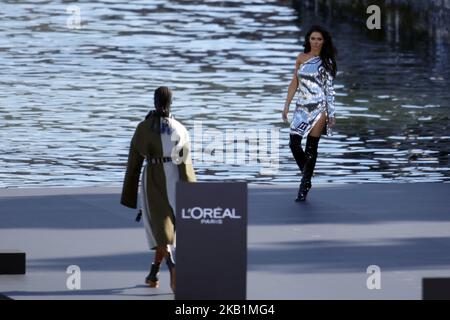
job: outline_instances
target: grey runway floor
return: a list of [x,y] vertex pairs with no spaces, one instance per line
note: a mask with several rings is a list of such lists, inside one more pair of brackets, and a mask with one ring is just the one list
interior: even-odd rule
[[[296,187],[250,186],[249,192],[247,299],[422,299],[422,278],[437,277],[450,277],[450,184],[434,183],[412,184],[370,184],[314,185],[306,203],[293,202],[296,192]],[[119,205],[120,188],[47,188],[43,189],[0,189],[0,249],[18,249],[27,253],[27,275],[0,275],[0,293],[15,299],[174,299],[168,284],[169,275],[166,269],[162,269],[160,289],[149,289],[143,282],[153,255],[147,249],[143,225],[134,221],[136,211]],[[81,290],[66,289],[67,269],[69,265],[78,265],[81,270]],[[368,290],[366,283],[369,276],[366,269],[371,265],[378,265],[381,271],[381,289]]]

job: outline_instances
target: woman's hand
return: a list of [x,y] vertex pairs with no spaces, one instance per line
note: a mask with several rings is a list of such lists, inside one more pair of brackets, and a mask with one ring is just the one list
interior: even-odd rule
[[334,116],[328,119],[328,126],[331,128],[333,128],[335,124],[335,118]]
[[288,111],[289,111],[287,107],[285,107],[282,113],[282,118],[284,123],[288,123],[289,125],[288,116]]

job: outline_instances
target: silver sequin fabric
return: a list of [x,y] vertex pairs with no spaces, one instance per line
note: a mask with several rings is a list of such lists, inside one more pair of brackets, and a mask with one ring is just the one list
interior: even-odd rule
[[[297,73],[298,81],[298,96],[292,122],[290,128],[290,134],[297,134],[306,137],[319,119],[322,113],[326,112],[328,118],[333,117],[335,112],[334,103],[334,97],[335,95],[332,76],[322,65],[321,57],[317,56],[309,59],[300,65]],[[327,135],[332,136],[331,128],[327,127]]]

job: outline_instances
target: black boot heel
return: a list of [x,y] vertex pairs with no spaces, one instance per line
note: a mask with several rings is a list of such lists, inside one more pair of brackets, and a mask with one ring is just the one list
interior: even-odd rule
[[298,195],[295,201],[298,202],[306,201],[307,195],[312,185],[311,186],[311,182],[307,181],[309,182],[303,182],[301,183],[299,188]]

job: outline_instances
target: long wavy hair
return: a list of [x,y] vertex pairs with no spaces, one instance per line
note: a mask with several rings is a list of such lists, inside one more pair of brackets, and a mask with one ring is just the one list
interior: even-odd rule
[[322,36],[324,40],[322,48],[321,47],[320,57],[322,61],[322,64],[327,71],[334,77],[336,76],[337,70],[336,58],[337,54],[337,49],[333,44],[331,36],[329,32],[319,25],[315,25],[310,28],[305,36],[304,45],[304,53],[307,53],[311,51],[311,47],[309,39],[313,32],[319,32]]

